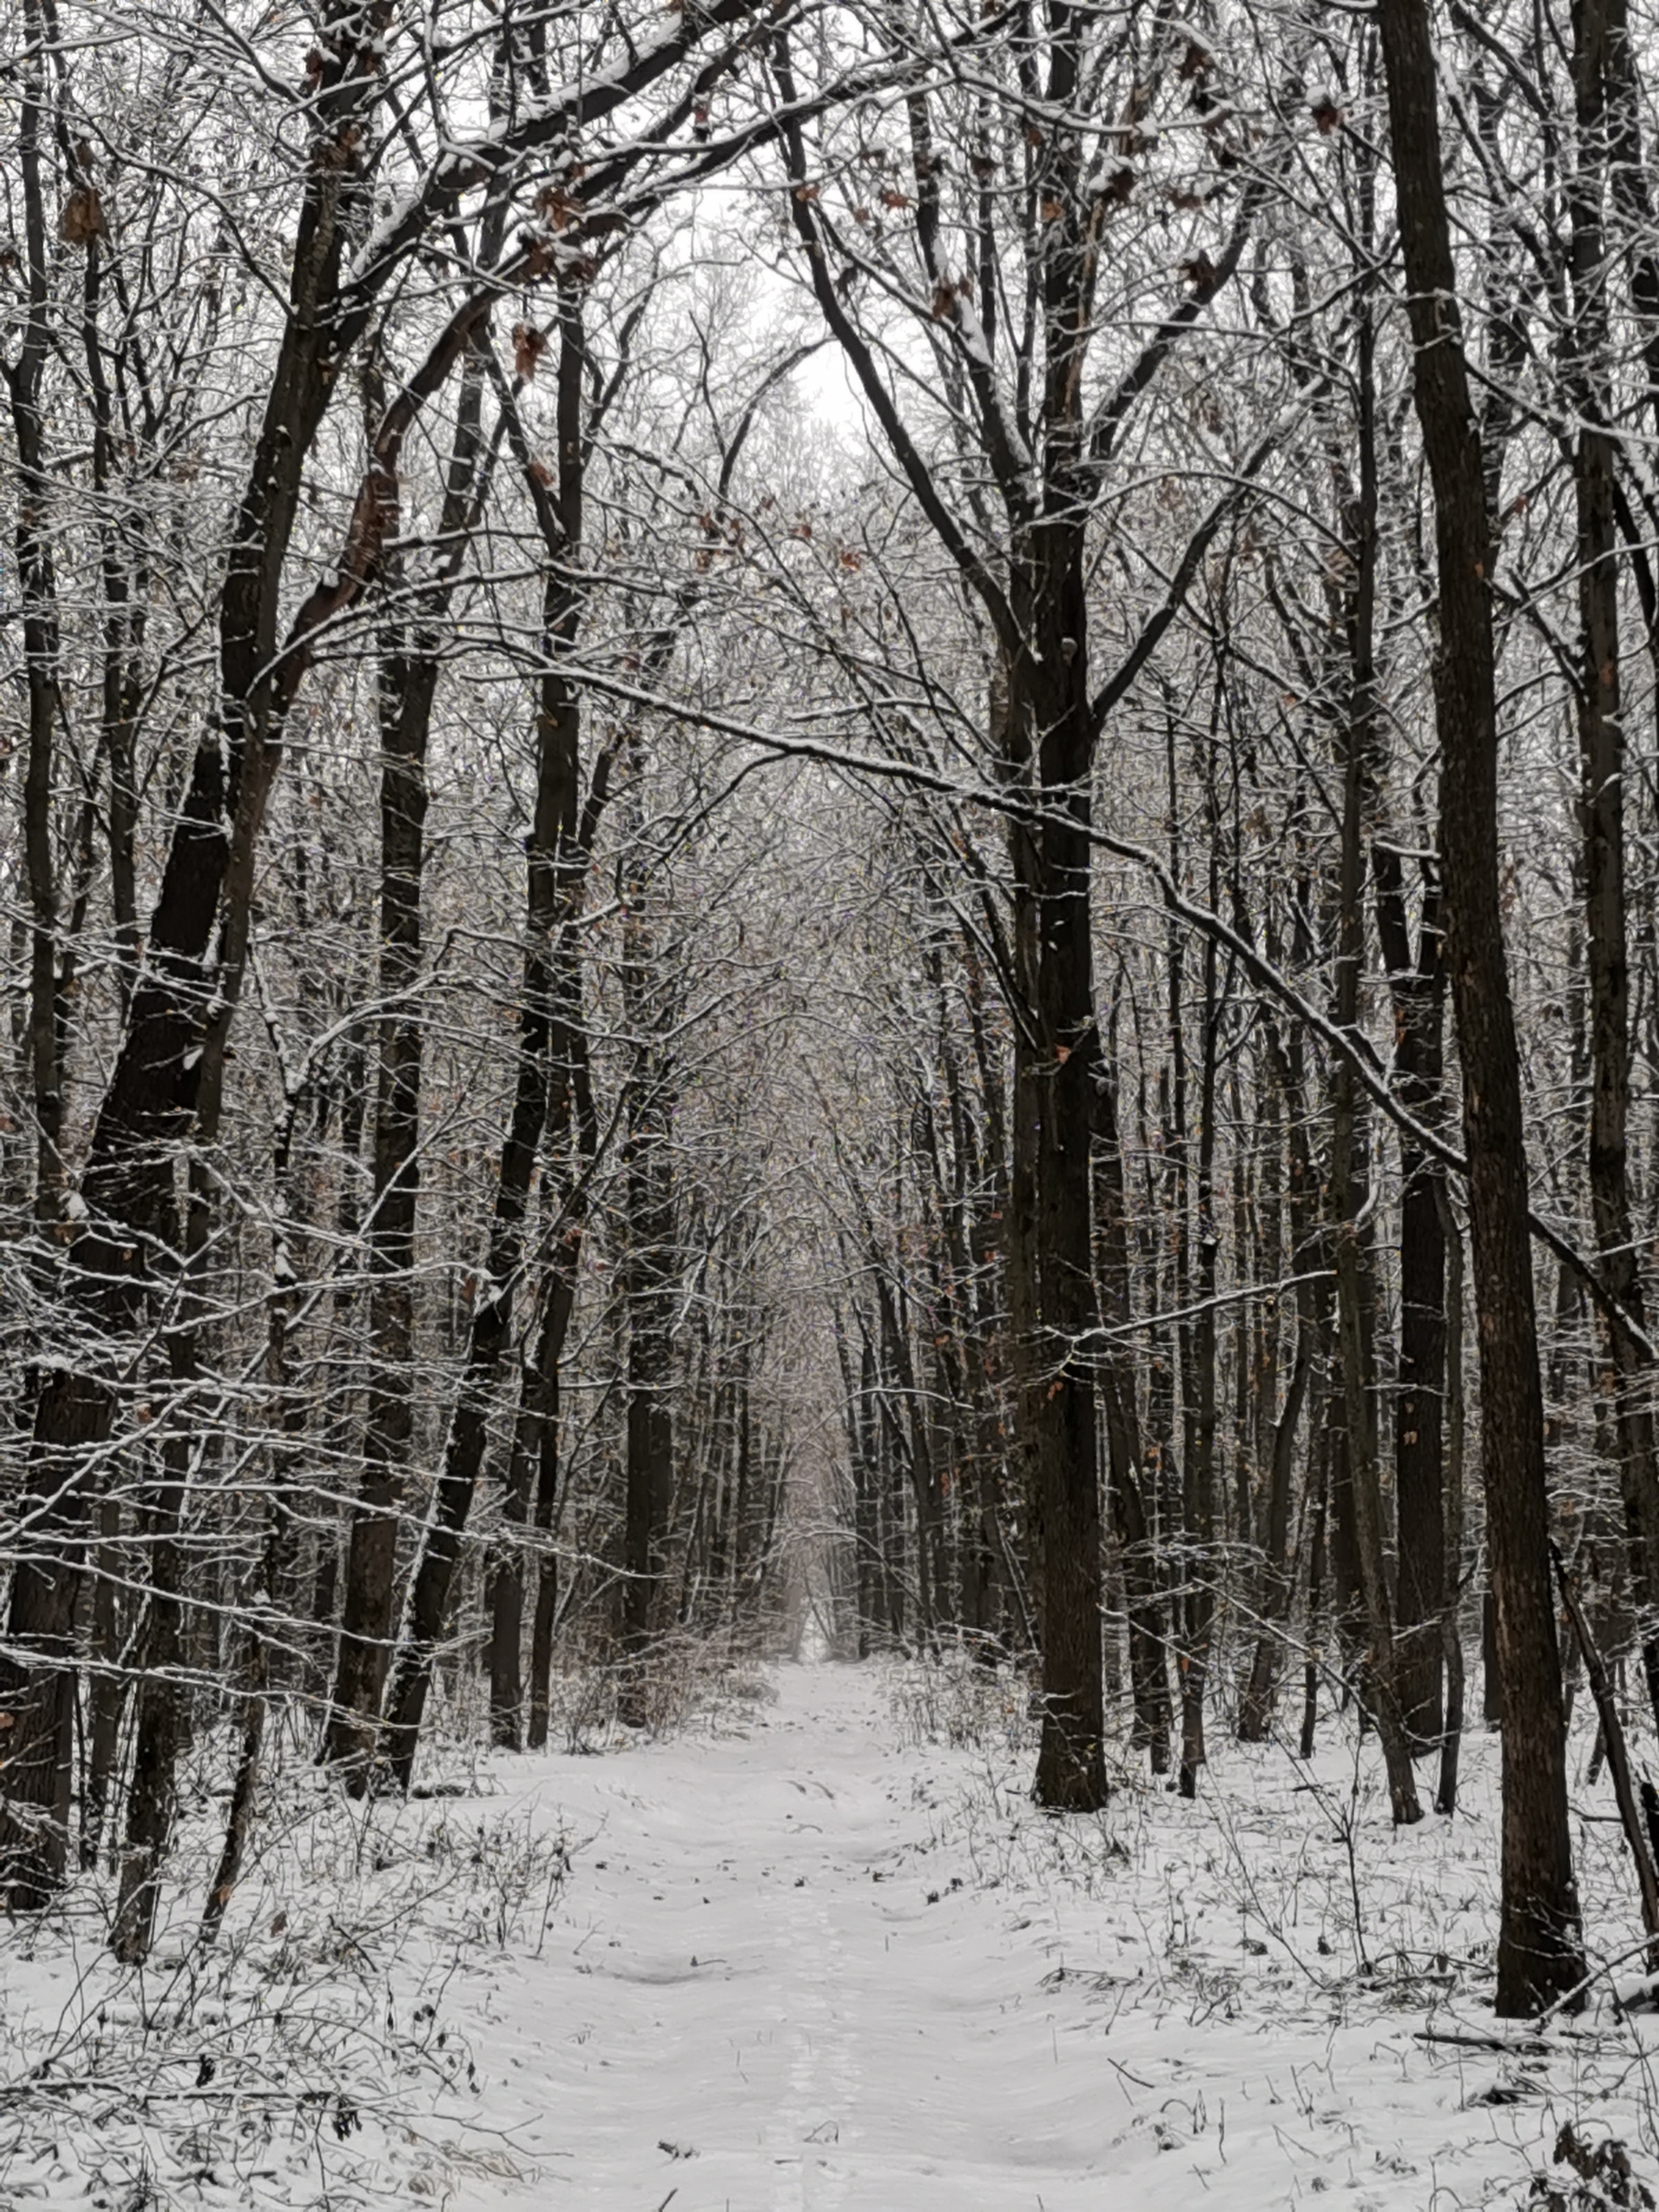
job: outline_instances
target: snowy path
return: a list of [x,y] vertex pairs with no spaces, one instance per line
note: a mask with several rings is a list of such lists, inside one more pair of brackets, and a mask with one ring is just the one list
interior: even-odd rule
[[563,2149],[543,2167],[550,2202],[654,2212],[673,2188],[675,2212],[798,2212],[1098,2205],[1101,2157],[1129,2115],[1109,2067],[1085,2087],[1060,2060],[1054,2020],[1034,1984],[1030,1921],[938,1857],[933,1761],[900,1751],[875,1678],[842,1668],[786,1668],[778,1700],[741,1740],[671,1744],[563,1766],[558,1794],[567,1818],[595,1841],[579,1853],[571,1895],[574,1942],[503,2001],[495,2065],[536,2080],[512,2117],[532,2122],[538,2151]]
[[[1247,1850],[1268,1893],[1229,1875],[1229,1814],[1146,1795],[1113,1808],[1125,1850],[1108,1854],[1098,1824],[1056,1827],[994,1802],[982,1755],[900,1746],[878,1673],[830,1667],[781,1668],[778,1699],[737,1732],[538,1766],[534,1795],[568,1821],[579,1847],[569,1892],[540,1959],[505,1965],[474,2033],[489,2113],[538,2175],[528,2190],[474,2179],[457,2203],[564,2205],[627,2212],[1105,2212],[1191,2206],[1210,2195],[1234,2212],[1338,2196],[1356,2210],[1486,2203],[1526,2173],[1567,2106],[1478,2102],[1506,2062],[1425,2051],[1413,2040],[1433,1990],[1386,1999],[1309,1969],[1338,1948],[1346,1862],[1296,1837],[1294,1889],[1269,1855]],[[1493,1837],[1479,1819],[1392,1838],[1380,1821],[1365,1840],[1373,1942],[1435,1941],[1420,1891],[1451,1887],[1483,1908]],[[497,1775],[508,1786],[532,1769],[514,1762]]]
[[[144,1969],[119,1968],[106,1951],[107,1878],[82,1885],[74,1908],[0,1942],[0,2211],[189,2212],[1257,2212],[1305,2204],[1357,2212],[1510,2212],[1659,2200],[1659,2017],[1597,2007],[1517,2049],[1491,2049],[1498,1740],[1481,1730],[1465,1740],[1467,1801],[1455,1817],[1395,1832],[1373,1742],[1328,1721],[1311,1769],[1280,1745],[1237,1746],[1218,1711],[1198,1801],[1185,1803],[1126,1762],[1103,1815],[1054,1821],[1029,1804],[1030,1747],[1014,1749],[997,1688],[969,1668],[778,1668],[775,1700],[732,1702],[712,1726],[586,1756],[465,1757],[439,1738],[428,1796],[353,1804],[307,1762],[295,1770],[212,1954],[194,1939],[223,1827],[222,1802],[204,1790],[178,1845],[164,1941]],[[1589,1782],[1590,1718],[1581,1711],[1570,1747],[1575,1856],[1592,1958],[1626,1957],[1636,1936],[1632,1882],[1606,1778]],[[1619,2136],[1652,2198],[1580,2191],[1553,2155],[1563,2126],[1581,2163]]]

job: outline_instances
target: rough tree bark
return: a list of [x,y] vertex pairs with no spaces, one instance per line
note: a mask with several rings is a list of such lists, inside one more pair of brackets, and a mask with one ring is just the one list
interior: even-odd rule
[[1528,1231],[1528,1196],[1517,1044],[1502,932],[1497,816],[1498,726],[1491,581],[1493,553],[1480,441],[1466,369],[1441,152],[1435,63],[1426,0],[1378,0],[1409,318],[1415,353],[1415,401],[1434,492],[1440,621],[1434,678],[1441,759],[1440,811],[1448,962],[1463,1072],[1463,1115],[1481,1377],[1488,1540],[1506,1717],[1503,1735],[1502,1892],[1496,2008],[1504,2016],[1533,2014],[1573,1988],[1583,1974],[1580,1920],[1568,1825],[1561,1681],[1552,1599],[1543,1423]]

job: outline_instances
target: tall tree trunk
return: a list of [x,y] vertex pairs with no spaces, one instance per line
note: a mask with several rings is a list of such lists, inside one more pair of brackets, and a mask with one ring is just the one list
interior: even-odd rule
[[[1328,1290],[1322,1281],[1298,1279],[1296,1287],[1297,1346],[1291,1383],[1272,1438],[1261,1626],[1240,1709],[1239,1736],[1244,1741],[1265,1741],[1270,1723],[1285,1632],[1290,1618],[1295,1579],[1290,1553],[1295,1443],[1300,1418],[1310,1398],[1310,1436],[1322,1441],[1328,1434],[1321,1383],[1328,1361],[1330,1334]],[[1292,1265],[1299,1279],[1329,1268],[1329,1235],[1321,1217],[1319,1180],[1310,1146],[1299,1041],[1287,1049],[1272,1016],[1263,1012],[1261,1026],[1273,1097],[1282,1109],[1289,1152],[1288,1199]],[[1310,1442],[1310,1484],[1316,1446]]]
[[535,825],[529,843],[529,892],[514,1092],[499,1167],[489,1245],[468,1322],[464,1363],[429,1516],[424,1529],[385,1701],[384,1739],[386,1766],[398,1788],[408,1789],[436,1652],[447,1624],[453,1578],[486,1446],[488,1416],[500,1367],[510,1342],[513,1308],[523,1258],[524,1229],[545,1110],[549,1028],[548,962],[559,820],[556,809],[566,781],[560,745],[550,740],[544,717]]
[[[1205,945],[1202,1042],[1199,1089],[1200,1121],[1196,1184],[1197,1313],[1191,1325],[1183,1364],[1193,1413],[1185,1468],[1184,1507],[1188,1583],[1182,1660],[1182,1745],[1178,1781],[1180,1794],[1189,1799],[1196,1796],[1198,1769],[1206,1762],[1204,1716],[1215,1603],[1216,1550],[1217,1321],[1215,1306],[1220,1243],[1214,1200],[1217,1066],[1220,1012],[1215,943],[1212,938]],[[1220,837],[1212,745],[1207,762],[1206,811],[1209,836],[1209,903],[1213,910],[1219,892]]]
[[[1629,1007],[1624,814],[1625,760],[1614,495],[1615,448],[1608,423],[1609,275],[1604,216],[1613,24],[1609,0],[1576,0],[1572,11],[1577,155],[1569,190],[1575,319],[1571,382],[1580,425],[1574,453],[1581,664],[1577,690],[1591,1064],[1589,1181],[1599,1273],[1606,1288],[1639,1330],[1643,1323],[1643,1295],[1628,1188]],[[1632,1592],[1650,1705],[1659,1719],[1659,1613],[1656,1613],[1655,1547],[1659,1546],[1659,1484],[1649,1376],[1634,1340],[1604,1315],[1613,1418],[1629,1547]]]
[[1312,1527],[1310,1540],[1302,1712],[1297,1754],[1305,1763],[1314,1754],[1318,1704],[1321,1649],[1324,1629],[1328,1568],[1327,1534],[1328,1520],[1329,1472],[1328,1424],[1320,1423],[1315,1430],[1316,1441],[1310,1449],[1309,1482]]
[[1249,1676],[1240,1699],[1237,1733],[1241,1742],[1261,1742],[1267,1739],[1277,1686],[1280,1655],[1291,1595],[1289,1550],[1296,1438],[1314,1364],[1314,1332],[1305,1321],[1299,1321],[1296,1357],[1284,1407],[1273,1436],[1267,1522],[1263,1547],[1267,1570],[1261,1607],[1261,1625],[1255,1641]]
[[1109,1492],[1125,1585],[1134,1741],[1146,1750],[1153,1774],[1167,1772],[1170,1757],[1171,1706],[1168,1667],[1168,1630],[1154,1519],[1146,1506],[1134,1360],[1123,1336],[1133,1319],[1126,1188],[1114,1085],[1105,1081],[1097,1090],[1095,1205],[1103,1341],[1100,1393],[1107,1431]]
[[[559,1502],[560,1368],[574,1300],[586,1218],[586,1184],[599,1143],[583,1006],[580,931],[568,924],[559,931],[555,950],[555,1005],[546,1149],[550,1160],[568,1162],[558,1200],[559,1233],[552,1239],[544,1322],[515,1432],[514,1451],[534,1481],[532,1521],[536,1538],[537,1577],[532,1628],[529,1746],[537,1749],[545,1744],[557,1580],[553,1535]],[[519,1631],[510,1624],[524,1615],[522,1553],[498,1575],[496,1601],[508,1619],[497,1620],[495,1644],[502,1674],[491,1698],[500,1741],[507,1741],[509,1721],[514,1735],[523,1694],[518,1674]]]
[[[15,556],[20,585],[28,729],[23,800],[24,863],[30,909],[27,1043],[34,1126],[33,1214],[40,1231],[55,1240],[64,1208],[63,1091],[59,1059],[59,920],[53,821],[59,629],[48,502],[51,494],[42,386],[49,356],[52,271],[42,163],[52,127],[48,108],[48,18],[41,0],[29,0],[17,148],[22,194],[28,309],[17,362],[7,378],[18,470]],[[80,1448],[101,1440],[108,1421],[95,1385],[63,1408],[55,1451],[40,1458],[20,1505],[35,1539],[14,1568],[8,1656],[0,1663],[0,1698],[8,1722],[5,1800],[0,1803],[0,1875],[15,1911],[41,1905],[65,1874],[70,1781],[73,1620],[82,1539]],[[64,1388],[49,1378],[40,1389],[43,1410]]]
[[1497,816],[1498,726],[1491,581],[1493,553],[1480,441],[1465,363],[1442,162],[1434,55],[1425,0],[1377,0],[1395,170],[1398,216],[1415,356],[1415,399],[1434,491],[1440,620],[1434,678],[1441,760],[1440,809],[1449,966],[1463,1073],[1463,1117],[1481,1370],[1488,1538],[1506,1717],[1503,1735],[1502,1890],[1496,2006],[1501,2015],[1526,2016],[1566,1994],[1583,1976],[1580,1921],[1568,1824],[1561,1682],[1550,1578],[1547,1490],[1528,1214],[1528,1195],[1518,1052],[1503,939]]
[[163,1867],[175,1817],[177,1767],[187,1741],[191,1715],[184,1602],[184,1513],[193,1465],[210,1445],[220,1408],[203,1404],[201,1354],[220,1183],[212,1159],[220,1137],[230,1025],[249,956],[255,882],[252,845],[244,843],[233,855],[225,877],[223,915],[216,951],[219,989],[199,1046],[194,1152],[188,1167],[179,1222],[170,1243],[182,1255],[174,1312],[162,1334],[170,1399],[161,1446],[161,1479],[147,1504],[143,1523],[149,1547],[149,1616],[112,1945],[116,1955],[129,1964],[144,1960],[153,1945]]
[[1462,1562],[1463,1533],[1465,1411],[1463,1382],[1463,1262],[1462,1232],[1452,1209],[1449,1191],[1443,1182],[1438,1193],[1445,1259],[1445,1310],[1446,1413],[1444,1483],[1444,1579],[1441,1627],[1446,1668],[1446,1703],[1435,1810],[1448,1816],[1455,1811],[1465,1698],[1465,1664],[1461,1631]]
[[[443,649],[441,629],[479,506],[482,365],[474,353],[463,372],[440,526],[436,577],[417,594],[418,618],[412,632],[394,613],[380,626],[378,705],[381,752],[380,950],[380,1030],[368,1262],[369,1276],[368,1400],[359,1492],[350,1516],[337,1665],[323,1753],[362,1787],[373,1752],[394,1617],[396,1550],[414,1416],[415,1238],[419,1196],[418,1145],[425,1016],[416,997],[422,957],[428,746]],[[371,428],[385,411],[385,395],[377,370],[365,377]],[[386,577],[396,604],[408,586],[401,556],[394,556]]]
[[584,805],[580,771],[581,696],[567,667],[582,612],[581,586],[574,570],[582,544],[586,448],[585,389],[587,355],[579,293],[568,287],[561,295],[556,413],[560,462],[556,490],[530,450],[515,410],[507,411],[508,429],[550,556],[544,588],[542,672],[536,718],[536,790],[526,848],[526,933],[514,1097],[501,1157],[488,1252],[468,1328],[465,1356],[429,1518],[423,1533],[384,1708],[385,1764],[398,1787],[408,1790],[436,1650],[447,1622],[453,1577],[483,1457],[489,1406],[508,1342],[531,1189],[548,1111],[559,1012],[560,935],[574,926],[598,821],[606,799],[609,753],[597,762]]
[[889,1372],[905,1407],[905,1422],[901,1434],[896,1426],[895,1444],[910,1475],[916,1526],[916,1582],[918,1631],[922,1640],[931,1647],[936,1644],[941,1625],[940,1608],[946,1589],[941,1571],[939,1490],[929,1424],[915,1366],[909,1329],[899,1308],[890,1273],[872,1248],[871,1270],[876,1285]]
[[1054,1810],[1094,1810],[1105,1802],[1100,1502],[1094,1385],[1085,1347],[1094,1321],[1090,1161],[1100,1046],[1093,1001],[1089,815],[1092,736],[1088,716],[1083,550],[1069,518],[1037,535],[1030,637],[1013,670],[1013,713],[1048,801],[1040,831],[1027,838],[1021,895],[1030,898],[1036,958],[1030,1013],[1036,1035],[1019,1051],[1018,1118],[1033,1154],[1036,1337],[1026,1343],[1023,1425],[1041,1516],[1043,1720],[1034,1788],[1037,1802]]
[[553,1541],[561,1494],[559,1478],[560,1395],[557,1366],[546,1374],[547,1393],[541,1410],[532,1523],[538,1540],[538,1564],[531,1643],[531,1662],[526,1745],[532,1750],[544,1748],[548,1737],[551,1704],[551,1674],[559,1586],[557,1558]]
[[[1444,1170],[1407,1136],[1401,1139],[1400,1340],[1395,1425],[1400,1700],[1404,1725],[1419,1743],[1435,1740],[1442,1731],[1442,1636],[1446,1583],[1443,1445],[1446,1364]],[[1426,874],[1417,955],[1411,957],[1400,854],[1380,842],[1372,852],[1376,912],[1395,1012],[1395,1069],[1401,1103],[1419,1119],[1437,1123],[1442,1105],[1443,982],[1437,878]]]
[[661,1598],[673,1474],[672,1320],[676,1218],[669,1139],[672,1106],[670,1066],[660,1033],[671,1025],[647,905],[650,894],[642,861],[627,888],[622,985],[623,1017],[633,1046],[624,1109],[623,1182],[627,1243],[625,1264],[628,1333],[622,1677],[618,1716],[626,1724],[645,1725],[650,1716],[649,1650],[661,1621]]
[[[1369,1137],[1353,1064],[1344,1056],[1333,1074],[1331,1203],[1347,1486],[1367,1637],[1366,1682],[1385,1759],[1394,1820],[1405,1825],[1422,1817],[1405,1726],[1383,1541],[1383,1515],[1378,1456],[1370,1269]],[[1358,301],[1359,490],[1352,524],[1354,582],[1346,609],[1351,689],[1346,726],[1335,997],[1335,1021],[1349,1036],[1358,1037],[1360,978],[1364,957],[1364,906],[1366,817],[1370,808],[1376,739],[1375,629],[1377,520],[1373,324],[1368,294]],[[1370,164],[1364,169],[1363,238],[1372,232]]]

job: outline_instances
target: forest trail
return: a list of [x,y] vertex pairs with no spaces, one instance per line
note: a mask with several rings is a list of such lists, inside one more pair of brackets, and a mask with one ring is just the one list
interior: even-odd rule
[[584,2205],[656,2208],[676,2185],[675,2207],[818,2209],[1083,2203],[1078,2184],[1127,2117],[1121,2100],[1059,2073],[1045,2007],[1030,2004],[1030,1923],[972,1886],[972,1868],[939,1857],[940,1824],[931,1775],[902,1753],[875,1675],[832,1665],[781,1669],[778,1700],[734,1739],[659,1746],[574,1765],[559,1797],[588,1847],[579,1850],[570,1895],[575,1940],[556,1966],[557,2032],[538,2036],[552,2132],[572,2146],[569,2197]]
[[939,1854],[940,1823],[928,1772],[902,1756],[876,1679],[849,1668],[816,1665],[781,1669],[779,1700],[737,1740],[656,1747],[576,1766],[566,1809],[594,1840],[579,1853],[571,1893],[574,1918],[590,1923],[552,1972],[559,1992],[538,2039],[553,2134],[572,2145],[571,2199],[597,2207],[658,2207],[676,2185],[675,2208],[916,2208],[1098,2203],[1081,2185],[1129,2116],[1108,2067],[1085,2084],[1059,2058],[1048,2007],[1033,2001],[1030,1920],[972,1887],[972,1868]]
[[[498,1782],[535,1774],[534,1797],[568,1825],[575,1865],[541,1956],[506,1966],[473,2029],[489,2122],[503,2130],[538,2204],[634,2212],[1075,2212],[1194,2206],[1212,2194],[1236,2212],[1337,2196],[1357,2210],[1492,2203],[1541,2160],[1567,2107],[1538,2098],[1482,2104],[1507,2062],[1417,2043],[1432,1986],[1362,1990],[1340,1955],[1346,1858],[1334,1837],[1314,1832],[1283,1754],[1229,1754],[1231,1812],[1149,1792],[1124,1793],[1103,1822],[1045,1822],[1012,1793],[1024,1766],[991,1751],[902,1743],[880,1669],[792,1664],[776,1671],[777,1698],[714,1733],[545,1765],[504,1762]],[[1494,1835],[1480,1814],[1395,1838],[1374,1804],[1360,1843],[1374,1946],[1484,1911]],[[500,2182],[466,2185],[457,2204],[508,2206],[525,2194]]]

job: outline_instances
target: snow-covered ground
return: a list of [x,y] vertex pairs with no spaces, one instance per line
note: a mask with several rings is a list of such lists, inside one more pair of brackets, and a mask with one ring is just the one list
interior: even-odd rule
[[[124,2003],[129,2045],[142,2008],[70,1923],[0,1954],[8,2079],[57,2034],[58,2105],[39,2081],[0,2105],[19,2148],[0,2164],[0,2203],[416,2204],[664,2212],[1155,2212],[1212,2199],[1236,2212],[1328,2199],[1355,2210],[1523,2203],[1541,2172],[1570,2208],[1641,2199],[1571,2193],[1578,2177],[1551,2159],[1565,2122],[1583,2156],[1614,2132],[1653,2185],[1659,2022],[1600,2008],[1528,2051],[1422,2039],[1424,2033],[1523,2040],[1486,2010],[1495,1903],[1494,1741],[1478,1734],[1468,1747],[1470,1811],[1395,1834],[1371,1763],[1331,1727],[1316,1766],[1222,1742],[1196,1805],[1129,1775],[1100,1820],[1052,1821],[1024,1802],[1024,1719],[955,1676],[813,1664],[775,1670],[775,1698],[749,1698],[699,1731],[590,1756],[495,1760],[470,1796],[362,1815],[316,1809],[269,1851],[240,1906],[243,1932],[220,1977],[153,1972],[149,2072],[136,2074],[113,2015],[90,2051],[88,2021]],[[1574,1822],[1593,1952],[1610,1956],[1636,1934],[1605,1783]],[[202,2117],[185,2150],[167,2101],[192,2094]],[[119,2192],[142,2160],[151,2196]]]

